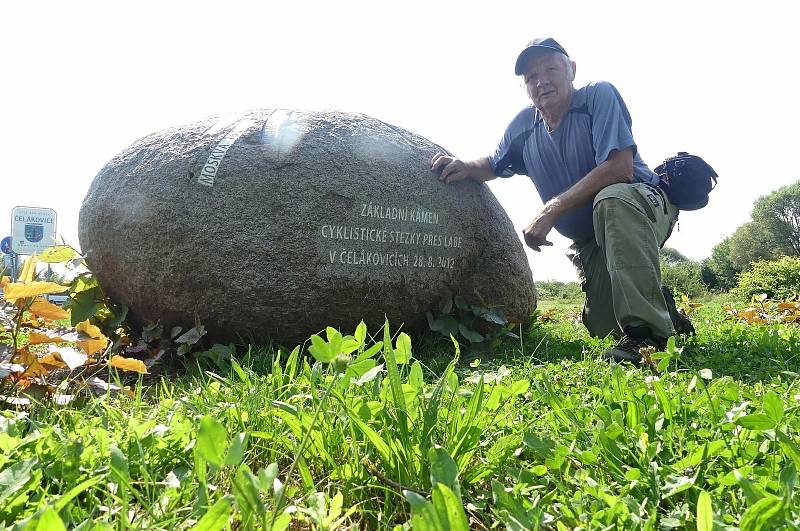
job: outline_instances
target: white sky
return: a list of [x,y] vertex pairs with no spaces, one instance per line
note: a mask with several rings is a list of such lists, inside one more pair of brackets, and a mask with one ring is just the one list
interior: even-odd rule
[[[667,243],[695,260],[707,256],[713,246],[747,220],[755,198],[800,178],[796,161],[800,122],[798,18],[794,2],[766,1],[754,2],[501,2],[487,2],[200,2],[4,2],[0,8],[0,146],[0,237],[9,233],[11,208],[20,205],[55,208],[61,234],[77,248],[78,210],[92,179],[107,161],[136,139],[157,130],[213,115],[258,108],[337,109],[365,113],[422,135],[467,159],[485,156],[493,150],[508,122],[528,102],[512,68],[518,52],[530,37],[556,37],[577,63],[577,86],[603,78],[620,90],[633,116],[635,140],[650,167],[681,149],[702,155],[722,177],[706,209],[681,214],[680,230]],[[527,176],[493,182],[490,186],[520,232],[542,205]],[[529,254],[535,279],[576,279],[563,254],[568,241],[554,234],[555,247]]]

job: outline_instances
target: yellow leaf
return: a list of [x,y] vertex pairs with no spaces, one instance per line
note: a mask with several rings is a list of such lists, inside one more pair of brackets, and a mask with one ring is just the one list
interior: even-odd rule
[[96,326],[91,324],[88,319],[76,325],[76,331],[85,333],[88,336],[95,339],[99,338],[104,337],[100,329]]
[[3,288],[5,298],[9,303],[21,298],[25,298],[34,297],[46,294],[61,293],[69,288],[52,282],[36,282],[32,281],[27,283],[10,283]]
[[120,356],[113,356],[110,361],[110,366],[126,371],[131,371],[146,375],[148,372],[146,367],[142,361],[136,359],[126,358]]
[[33,353],[26,349],[21,349],[18,354],[15,362],[23,366],[27,366],[37,361],[37,354]]
[[18,282],[23,282],[25,283],[32,282],[35,274],[36,256],[32,254],[25,262],[18,278]]
[[20,350],[16,359],[16,362],[26,368],[19,377],[21,379],[27,379],[45,375],[49,371],[41,365],[36,354],[25,349]]
[[90,356],[96,353],[104,350],[108,344],[108,339],[103,336],[101,338],[95,339],[80,340],[76,342],[77,346],[83,350],[86,354]]
[[109,340],[102,333],[99,327],[91,324],[88,319],[76,325],[76,330],[88,336],[88,339],[80,339],[75,343],[90,356],[97,352],[104,350],[108,344]]
[[36,298],[29,308],[29,311],[39,317],[52,320],[56,320],[67,319],[70,315],[68,311],[41,298]]
[[47,356],[39,361],[42,363],[46,362],[44,360],[52,357],[63,363],[71,370],[73,370],[85,364],[88,360],[88,356],[71,347],[66,347],[64,348],[56,348]]
[[76,257],[78,254],[73,248],[67,245],[55,245],[40,252],[38,256],[39,261],[47,263],[61,263],[66,262]]
[[26,369],[19,378],[31,378],[43,376],[47,374],[50,371],[45,367],[37,360],[29,364]]
[[4,288],[7,284],[11,283],[11,280],[9,276],[4,276],[0,277],[0,288]]
[[77,338],[70,339],[64,338],[58,333],[50,334],[42,333],[38,331],[34,331],[29,334],[28,339],[28,344],[33,345],[37,344],[56,343],[61,343],[66,342],[73,341]]
[[43,365],[49,365],[61,368],[67,366],[60,358],[53,353],[49,353],[38,361]]

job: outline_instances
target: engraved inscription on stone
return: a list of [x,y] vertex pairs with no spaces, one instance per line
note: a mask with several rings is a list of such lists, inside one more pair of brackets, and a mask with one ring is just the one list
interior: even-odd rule
[[318,228],[318,236],[323,244],[324,262],[339,267],[343,266],[347,269],[372,268],[433,268],[454,269],[465,245],[464,237],[447,230],[443,225],[440,213],[420,207],[368,203],[358,203],[352,216],[356,219],[348,223],[325,223]]

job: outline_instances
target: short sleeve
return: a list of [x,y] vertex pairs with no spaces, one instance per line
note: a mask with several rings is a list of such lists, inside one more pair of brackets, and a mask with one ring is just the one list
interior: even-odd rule
[[589,111],[592,117],[592,135],[595,153],[595,161],[597,165],[604,163],[608,158],[612,151],[633,148],[633,156],[637,154],[637,148],[633,138],[631,116],[621,96],[615,87],[607,82],[597,82],[588,100]]
[[525,142],[530,133],[526,125],[532,122],[534,113],[532,108],[526,108],[515,117],[508,126],[495,151],[488,159],[494,174],[499,177],[508,177],[518,174],[529,175],[523,160],[523,151]]

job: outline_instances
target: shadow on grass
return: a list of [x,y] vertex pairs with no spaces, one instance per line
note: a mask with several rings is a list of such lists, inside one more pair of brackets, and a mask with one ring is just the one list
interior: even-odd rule
[[[769,381],[777,377],[800,378],[800,325],[753,325],[727,320],[723,309],[717,305],[695,316],[696,336],[677,338],[677,346],[684,349],[676,367],[682,370],[694,371],[707,368],[716,376],[729,376],[741,382]],[[526,362],[530,364],[557,363],[564,360],[577,361],[589,359],[601,361],[603,352],[615,342],[612,338],[600,339],[590,337],[584,327],[573,320],[558,319],[549,322],[533,321],[521,330],[522,340],[505,338],[492,344],[463,345],[460,365],[465,367],[475,360],[480,358],[482,366],[510,365]],[[435,371],[443,369],[452,357],[454,349],[451,341],[432,334],[424,334],[417,343],[415,354]]]
[[[684,350],[677,366],[683,370],[711,369],[715,376],[729,376],[743,382],[770,380],[781,374],[790,378],[800,377],[800,325],[751,325],[727,320],[722,305],[711,305],[692,316],[698,335],[691,337],[679,337],[677,343]],[[528,324],[518,327],[514,332],[519,338],[504,337],[472,345],[461,339],[459,368],[467,369],[479,359],[483,368],[522,364],[535,365],[565,361],[601,360],[603,352],[615,342],[611,338],[599,339],[590,337],[583,325],[578,322],[576,313],[565,309],[558,309],[550,318],[540,319],[541,314],[537,312]],[[235,346],[237,362],[259,374],[272,373],[274,360],[285,362],[292,348],[272,342],[258,342],[244,339]],[[412,335],[414,354],[433,374],[441,374],[455,354],[456,349],[451,339],[432,332]],[[204,363],[198,365],[190,359],[185,360],[196,369],[215,369]],[[307,343],[300,347],[310,365],[315,362],[306,351]],[[170,373],[181,373],[173,368]]]
[[[460,367],[467,367],[478,359],[483,367],[491,367],[505,364],[512,365],[523,363],[535,365],[553,362],[557,363],[563,360],[580,361],[589,358],[600,358],[603,351],[614,342],[610,339],[601,339],[591,338],[582,325],[563,321],[544,322],[536,321],[536,314],[531,322],[514,330],[518,338],[513,338],[504,336],[493,341],[471,344],[467,343],[461,345]],[[441,372],[453,357],[455,349],[451,340],[434,333],[427,333],[418,338],[415,348],[415,356],[426,364],[436,373]]]

